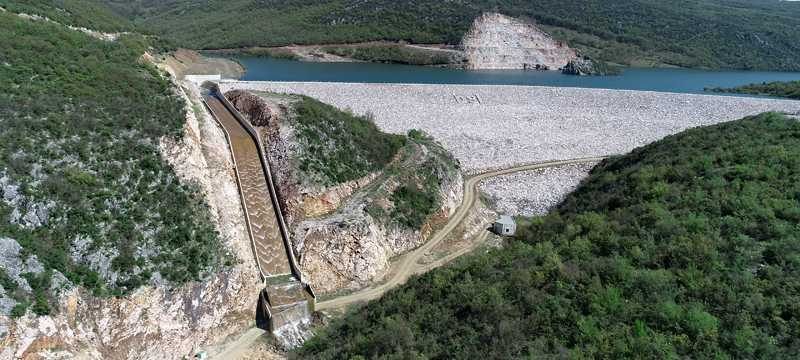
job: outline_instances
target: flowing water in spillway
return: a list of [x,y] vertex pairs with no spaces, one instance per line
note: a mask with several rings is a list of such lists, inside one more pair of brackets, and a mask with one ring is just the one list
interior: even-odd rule
[[237,174],[243,202],[245,206],[258,264],[264,276],[272,276],[291,273],[291,268],[287,259],[288,253],[283,241],[275,211],[270,200],[270,193],[256,144],[250,135],[225,107],[221,101],[213,96],[208,96],[206,102],[216,117],[223,125],[228,135],[232,153],[237,169]]
[[800,80],[800,73],[755,71],[718,71],[679,69],[627,68],[619,76],[582,76],[564,75],[556,71],[486,70],[465,70],[389,64],[365,63],[315,63],[245,56],[237,56],[236,60],[246,67],[247,72],[241,80],[252,81],[289,81],[330,82],[381,83],[458,84],[515,85],[596,88],[692,93],[704,93],[705,87],[732,87],[759,82]]

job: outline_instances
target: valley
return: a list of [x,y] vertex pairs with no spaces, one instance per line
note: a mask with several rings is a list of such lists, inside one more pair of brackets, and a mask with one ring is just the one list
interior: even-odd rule
[[0,359],[168,359],[509,358],[532,357],[611,358],[781,358],[798,350],[797,226],[800,221],[800,124],[797,63],[795,4],[728,0],[682,0],[680,6],[666,7],[651,1],[544,3],[466,1],[459,8],[447,3],[330,0],[304,2],[235,0],[221,3],[94,0],[0,0],[0,28],[10,35],[0,40],[0,76],[6,80],[0,99]]

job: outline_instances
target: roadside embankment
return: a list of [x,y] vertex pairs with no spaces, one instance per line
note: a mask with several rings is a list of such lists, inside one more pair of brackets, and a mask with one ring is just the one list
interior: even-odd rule
[[253,47],[237,49],[221,49],[204,51],[210,54],[256,56],[311,62],[373,62],[429,66],[461,66],[464,61],[464,53],[456,47],[442,44],[410,44],[402,42],[373,41],[360,43],[313,45],[294,45],[275,47]]

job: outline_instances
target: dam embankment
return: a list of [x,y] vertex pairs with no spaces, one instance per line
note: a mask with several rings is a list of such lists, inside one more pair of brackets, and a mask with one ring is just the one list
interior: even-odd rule
[[625,153],[635,148],[689,128],[729,121],[767,111],[800,112],[800,101],[759,98],[667,93],[644,91],[521,86],[326,83],[312,82],[222,82],[222,90],[243,89],[303,94],[360,114],[372,114],[377,125],[384,131],[403,134],[412,129],[424,130],[433,136],[455,155],[466,172],[471,173],[527,163]]

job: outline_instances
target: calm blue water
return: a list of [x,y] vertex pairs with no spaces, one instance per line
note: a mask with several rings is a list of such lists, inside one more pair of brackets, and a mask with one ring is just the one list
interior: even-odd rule
[[509,70],[489,70],[473,71],[402,65],[367,63],[314,63],[255,57],[240,56],[235,58],[246,67],[247,71],[242,80],[257,81],[305,81],[338,82],[403,83],[449,84],[485,84],[528,85],[642,90],[688,93],[703,93],[704,87],[731,87],[759,82],[800,80],[800,73],[749,71],[706,71],[700,70],[627,68],[620,76],[583,77],[564,75],[557,72],[544,72]]

